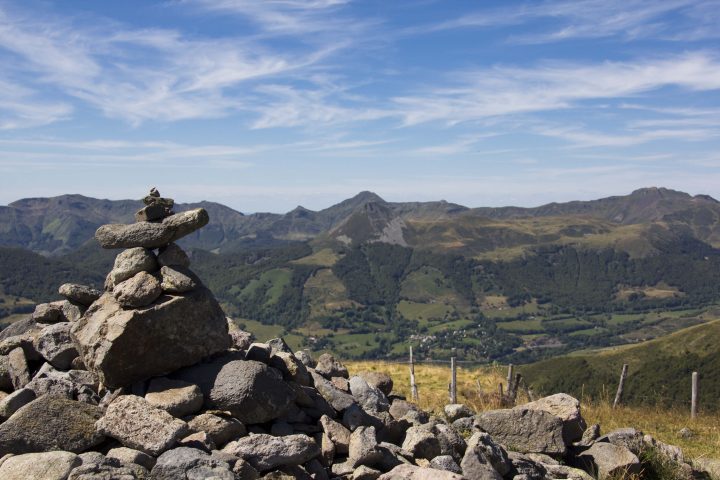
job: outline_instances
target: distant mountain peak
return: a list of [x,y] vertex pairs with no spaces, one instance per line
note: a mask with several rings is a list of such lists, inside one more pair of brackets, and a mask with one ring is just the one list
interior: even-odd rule
[[367,203],[371,202],[380,203],[388,203],[384,199],[375,193],[370,191],[362,191],[348,200],[359,203]]

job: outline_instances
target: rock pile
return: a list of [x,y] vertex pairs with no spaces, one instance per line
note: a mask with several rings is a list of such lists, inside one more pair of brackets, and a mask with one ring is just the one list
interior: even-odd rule
[[0,332],[0,478],[5,479],[309,479],[514,479],[590,479],[588,472],[604,477],[640,470],[638,455],[651,447],[687,478],[698,478],[678,449],[631,430],[616,431],[600,437],[597,425],[587,429],[576,400],[562,393],[519,407],[476,414],[463,405],[447,405],[444,418],[432,416],[393,392],[392,378],[373,371],[350,376],[346,367],[327,353],[315,362],[307,352],[294,353],[281,338],[258,344],[227,320],[213,295],[189,269],[189,258],[174,241],[208,223],[204,209],[172,214],[173,201],[152,190],[132,225],[106,225],[97,230],[96,238],[104,248],[122,248],[101,292],[80,285],[62,285],[59,291],[67,300],[39,305],[32,316]]

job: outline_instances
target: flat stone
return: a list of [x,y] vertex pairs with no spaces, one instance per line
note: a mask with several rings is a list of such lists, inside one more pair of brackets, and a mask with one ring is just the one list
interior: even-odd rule
[[126,310],[109,294],[103,295],[72,328],[71,335],[87,368],[97,374],[101,382],[109,388],[127,386],[153,376],[161,376],[185,366],[194,364],[204,358],[227,349],[230,344],[224,312],[207,288],[199,288],[183,296],[163,296],[145,309]]
[[0,426],[0,456],[9,453],[17,454],[58,450],[63,450],[79,453],[104,441],[103,435],[95,430],[95,423],[102,415],[102,410],[96,406],[50,395],[45,395],[22,407]]
[[34,346],[37,352],[48,362],[54,367],[65,370],[70,368],[73,359],[79,355],[71,339],[70,334],[72,323],[68,322],[61,322],[49,326],[42,329],[34,341]]
[[88,307],[102,295],[102,292],[89,286],[71,283],[65,283],[60,286],[57,292],[69,301],[83,306]]
[[152,275],[143,271],[136,274],[132,277],[115,285],[113,291],[113,295],[117,301],[122,307],[129,308],[138,308],[147,306],[154,302],[163,292],[160,282]]
[[209,437],[217,446],[221,447],[230,441],[246,435],[247,433],[245,426],[235,418],[208,413],[204,413],[191,418],[188,423],[191,432],[205,432]]
[[149,477],[149,472],[143,467],[139,465],[131,463],[121,463],[116,459],[107,458],[101,463],[86,463],[72,470],[67,480],[147,480]]
[[98,431],[119,441],[125,446],[139,450],[151,455],[156,456],[169,449],[180,439],[187,435],[189,429],[187,423],[173,417],[165,411],[150,404],[143,398],[131,395],[126,395],[118,398],[110,404],[104,416],[97,424]]
[[171,267],[167,266],[163,266],[160,271],[161,279],[161,288],[164,292],[177,294],[187,292],[196,288],[197,284],[193,278],[191,273],[183,267],[179,266],[175,266]]
[[202,479],[225,480],[235,480],[235,476],[227,462],[214,458],[210,454],[193,448],[179,447],[168,451],[159,456],[151,474],[152,480]]
[[313,439],[302,434],[279,437],[263,434],[255,434],[229,443],[222,451],[229,453],[249,462],[256,470],[265,471],[288,465],[300,465],[321,454],[320,449]]
[[73,469],[81,464],[80,458],[75,454],[71,452],[61,451],[52,451],[54,452],[32,453],[12,456],[4,460],[0,465],[0,477],[4,480],[66,480]]
[[133,463],[142,466],[148,470],[152,469],[156,462],[155,458],[145,453],[138,450],[125,447],[115,447],[117,448],[110,449],[107,454],[107,458],[113,458],[117,459],[123,463]]
[[147,205],[138,211],[134,215],[136,222],[149,222],[163,219],[171,214],[169,209],[157,203],[153,204]]
[[108,275],[107,284],[112,287],[132,277],[141,272],[146,272],[151,273],[158,270],[157,260],[153,252],[145,248],[135,247],[122,251],[115,259],[113,268]]
[[187,268],[190,264],[190,259],[185,251],[175,243],[170,243],[169,245],[160,248],[158,255],[158,263],[162,266],[167,266],[174,267],[178,266]]
[[182,417],[199,411],[202,407],[204,399],[200,388],[196,385],[178,380],[174,380],[163,377],[159,377],[151,380],[144,398],[152,405],[161,408],[176,417]]
[[487,411],[475,417],[474,425],[481,430],[490,434],[494,440],[505,445],[511,445],[515,451],[523,453],[540,453],[563,456],[567,450],[563,437],[563,423],[557,416],[542,410],[529,409],[522,407],[517,407],[512,409],[508,409]]
[[[471,477],[465,477],[461,475],[451,472],[405,464],[402,464],[395,467],[388,472],[378,477],[378,480],[465,480]],[[483,480],[485,479],[479,478],[473,480]]]
[[135,247],[154,248],[162,247],[183,237],[205,226],[209,221],[209,216],[206,210],[201,208],[179,213],[166,217],[160,223],[142,222],[128,225],[120,224],[114,224],[104,225],[98,228],[95,234],[95,238],[103,248],[131,248]]

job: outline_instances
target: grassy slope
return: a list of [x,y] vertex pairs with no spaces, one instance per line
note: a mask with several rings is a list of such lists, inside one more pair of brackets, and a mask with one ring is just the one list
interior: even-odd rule
[[[720,414],[703,413],[693,422],[689,417],[689,413],[682,409],[646,408],[623,406],[614,410],[610,406],[608,399],[583,397],[582,402],[583,415],[588,424],[599,423],[603,433],[618,428],[632,426],[665,442],[680,446],[689,459],[704,457],[716,458],[720,457]],[[491,409],[500,408],[497,393],[497,384],[505,382],[505,369],[499,365],[475,368],[459,368],[457,373],[458,389],[458,401],[469,406],[478,412]],[[419,392],[419,404],[421,408],[441,414],[444,405],[448,403],[449,366],[420,364],[415,366],[416,381]],[[351,362],[347,364],[351,374],[364,370],[381,371],[391,375],[395,385],[394,390],[410,398],[408,364],[367,361],[365,362]],[[684,427],[688,427],[696,434],[690,439],[681,438],[677,432]],[[518,403],[522,403],[528,400],[521,392]]]
[[564,391],[578,396],[584,393],[593,397],[608,396],[616,388],[618,376],[623,364],[629,364],[629,374],[625,389],[625,400],[630,403],[643,404],[682,405],[689,403],[690,391],[690,376],[692,371],[700,371],[701,385],[700,405],[708,409],[720,410],[720,373],[717,369],[720,353],[717,347],[720,341],[720,319],[708,323],[684,329],[669,335],[636,345],[627,345],[555,358],[520,367],[521,372],[537,390],[545,392]]

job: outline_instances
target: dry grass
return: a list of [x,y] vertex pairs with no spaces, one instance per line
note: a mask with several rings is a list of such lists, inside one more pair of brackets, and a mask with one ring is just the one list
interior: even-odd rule
[[[720,414],[702,414],[694,421],[689,418],[689,412],[677,409],[665,409],[650,407],[621,407],[613,411],[610,398],[595,399],[581,398],[583,415],[588,424],[599,423],[603,433],[622,427],[634,427],[664,442],[680,446],[688,459],[705,458],[720,458]],[[478,412],[501,407],[497,384],[506,382],[506,368],[501,366],[485,366],[476,368],[457,368],[458,400]],[[419,395],[419,407],[437,414],[442,414],[443,408],[449,401],[448,387],[450,380],[450,370],[448,364],[434,365],[423,364],[414,366]],[[350,373],[366,370],[385,372],[393,378],[395,391],[410,398],[409,369],[407,364],[373,361],[347,362]],[[689,439],[680,437],[678,432],[686,426],[695,434]],[[521,390],[517,397],[519,404],[529,400]]]

